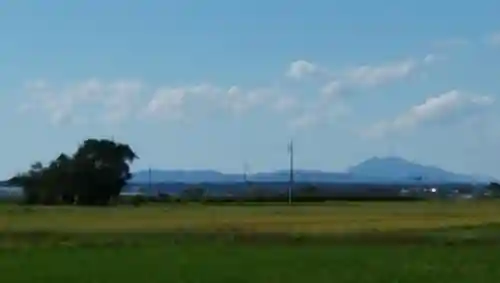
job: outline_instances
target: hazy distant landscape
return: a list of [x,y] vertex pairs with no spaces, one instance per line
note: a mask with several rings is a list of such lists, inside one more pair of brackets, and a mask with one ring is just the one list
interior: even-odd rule
[[[351,167],[345,172],[329,172],[310,170],[294,170],[294,179],[298,182],[325,183],[370,183],[374,184],[399,183],[488,183],[494,180],[492,177],[484,176],[461,174],[453,173],[437,167],[422,165],[410,162],[404,159],[396,157],[379,158],[375,157],[367,160],[357,165]],[[151,173],[147,170],[139,171],[134,174],[130,182],[139,184],[148,182],[157,183],[237,183],[245,181],[244,173],[238,174],[227,174],[211,170],[166,170],[152,169]],[[250,174],[246,177],[248,181],[257,182],[288,182],[290,174],[289,169],[284,169],[272,172],[263,172]]]
[[[443,185],[458,184],[484,185],[496,180],[492,177],[462,174],[455,173],[433,166],[427,166],[413,163],[401,158],[394,157],[380,158],[374,157],[349,168],[344,172],[328,172],[312,170],[294,170],[294,180],[298,185],[315,184],[319,186],[323,184],[336,184],[337,190],[349,190],[358,191],[369,186],[383,186],[388,189],[393,185],[394,190],[399,190],[401,185]],[[133,191],[136,186],[142,187],[146,194],[155,194],[159,191],[163,193],[178,193],[190,185],[202,184],[211,194],[242,193],[246,188],[245,181],[261,184],[267,191],[284,191],[288,186],[290,171],[285,169],[272,172],[262,172],[251,174],[228,174],[212,170],[169,170],[151,169],[151,171],[143,170],[133,173],[128,186],[124,187],[124,191]],[[17,198],[20,192],[19,188],[6,188],[6,184],[0,184],[0,197],[12,196]],[[150,182],[153,187],[148,192]]]

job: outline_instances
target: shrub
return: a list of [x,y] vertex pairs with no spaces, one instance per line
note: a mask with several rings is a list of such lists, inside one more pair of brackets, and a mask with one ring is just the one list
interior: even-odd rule
[[141,205],[146,202],[147,198],[141,195],[136,195],[132,197],[131,201],[132,205],[137,207]]

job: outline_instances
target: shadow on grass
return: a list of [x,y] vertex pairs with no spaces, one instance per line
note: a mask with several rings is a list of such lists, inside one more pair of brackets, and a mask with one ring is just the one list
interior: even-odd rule
[[473,245],[500,245],[500,224],[489,224],[480,226],[466,226],[428,230],[405,230],[389,232],[375,231],[369,231],[353,233],[322,235],[280,233],[251,233],[235,230],[227,229],[210,233],[205,232],[187,231],[163,232],[150,232],[96,233],[61,233],[49,231],[7,232],[0,233],[0,249],[16,248],[45,247],[119,247],[142,246],[158,246],[176,244],[217,243],[227,245],[233,244],[256,245],[354,245],[438,245],[442,246]]

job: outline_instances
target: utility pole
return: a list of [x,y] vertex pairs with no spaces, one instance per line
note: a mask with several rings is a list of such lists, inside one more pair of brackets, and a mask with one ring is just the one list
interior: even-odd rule
[[248,164],[245,162],[243,165],[243,172],[244,170],[243,179],[244,183],[247,184],[248,182]]
[[148,190],[151,194],[152,192],[152,176],[151,167],[149,167],[148,170]]
[[288,198],[288,202],[290,206],[292,203],[292,197],[294,181],[294,155],[293,140],[291,140],[288,146],[288,151],[290,159],[290,172],[289,181]]
[[244,183],[243,184],[243,188],[245,192],[245,194],[249,195],[250,193],[250,187],[248,179],[248,164],[246,161],[243,165],[243,179]]

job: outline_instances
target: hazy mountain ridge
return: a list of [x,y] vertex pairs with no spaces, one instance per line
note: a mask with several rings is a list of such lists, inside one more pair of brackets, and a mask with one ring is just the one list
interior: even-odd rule
[[[388,183],[401,182],[406,183],[421,182],[444,183],[487,183],[496,179],[486,176],[480,176],[454,173],[434,166],[427,166],[418,164],[396,157],[390,157],[382,158],[374,157],[348,169],[347,172],[327,172],[316,170],[294,170],[294,178],[296,182],[361,183]],[[156,183],[230,183],[244,182],[245,178],[245,174],[227,174],[212,170],[160,170],[156,169],[151,171],[151,182]],[[290,176],[289,170],[279,170],[271,172],[263,172],[247,175],[246,180],[256,182],[285,182],[289,180]],[[145,170],[133,173],[132,183],[145,183],[149,182],[149,172]]]
[[408,179],[422,179],[423,181],[436,182],[488,182],[496,180],[492,177],[466,174],[454,173],[435,166],[423,165],[411,162],[401,158],[393,157],[382,158],[374,157],[348,169],[349,173],[359,176],[368,176],[376,178],[401,180]]

